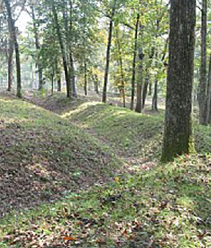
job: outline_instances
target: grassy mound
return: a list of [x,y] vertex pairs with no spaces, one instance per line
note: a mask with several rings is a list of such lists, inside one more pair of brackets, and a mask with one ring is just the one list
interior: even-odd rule
[[0,96],[0,189],[0,216],[14,209],[20,209],[37,205],[43,202],[49,202],[58,198],[66,191],[72,191],[89,186],[97,182],[105,181],[115,170],[120,163],[111,152],[107,148],[102,146],[96,139],[91,138],[77,127],[66,121],[57,115],[28,103],[6,96]]
[[97,247],[115,248],[120,247],[128,248],[132,247],[137,248],[145,248],[178,247],[182,248],[211,247],[211,223],[210,219],[211,203],[211,182],[210,178],[211,166],[211,156],[184,156],[175,160],[175,162],[165,165],[160,165],[152,169],[131,174],[118,175],[113,182],[109,183],[105,186],[96,186],[89,191],[67,196],[65,200],[49,206],[44,206],[38,211],[31,211],[20,216],[4,220],[1,224],[2,247],[88,247],[92,248]]
[[58,114],[62,114],[64,112],[68,110],[77,108],[78,106],[79,105],[85,102],[87,102],[88,98],[84,97],[81,96],[76,99],[68,99],[66,95],[64,93],[58,92],[53,95],[46,95],[39,92],[26,92],[24,96],[25,100],[34,104],[38,106],[40,106],[50,111]]
[[126,157],[154,157],[159,151],[158,147],[161,146],[162,140],[162,130],[163,122],[162,117],[135,113],[135,112],[131,110],[99,103],[100,102],[88,102],[80,105],[76,110],[72,110],[69,112],[63,113],[62,117],[70,119],[72,121],[74,121],[87,130],[93,130],[97,136],[105,139],[112,146],[118,151]]
[[[68,194],[61,200],[21,214],[3,218],[0,222],[0,247],[73,247],[92,248],[96,247],[115,248],[119,247],[126,248],[167,248],[175,247],[182,248],[211,247],[211,223],[210,218],[211,204],[211,182],[210,178],[211,168],[211,128],[195,125],[195,138],[197,150],[204,155],[178,157],[174,162],[164,165],[146,166],[144,170],[138,170],[131,159],[145,157],[145,165],[147,160],[158,158],[161,150],[163,123],[163,115],[144,115],[135,113],[129,110],[94,102],[77,102],[73,106],[69,101],[60,113],[61,117],[45,111],[30,104],[15,100],[6,99],[0,101],[0,106],[3,110],[1,116],[1,128],[7,132],[1,132],[1,142],[6,145],[0,165],[6,161],[11,171],[4,174],[6,179],[14,182],[8,195],[17,196],[14,190],[14,185],[18,187],[15,174],[24,172],[26,183],[19,193],[28,193],[32,201],[36,202],[36,193],[40,196],[40,192],[46,196],[46,192],[52,196],[65,190],[66,184],[70,188],[79,188],[81,184],[85,185],[90,184],[95,180],[102,180],[107,173],[106,169],[113,171],[112,166],[116,167],[116,159],[103,147],[99,149],[99,142],[109,145],[124,158],[129,157],[132,169],[118,175],[112,181],[102,185],[96,185],[91,189]],[[95,139],[91,139],[76,127],[69,123],[73,121],[98,138],[98,143]],[[37,193],[37,182],[43,186]],[[12,175],[14,168],[21,168]],[[13,198],[9,196],[8,204]],[[27,190],[28,184],[31,191]]]
[[[116,150],[128,157],[142,157],[154,159],[160,157],[162,144],[162,140],[164,117],[162,113],[158,113],[148,112],[148,114],[138,114],[131,110],[96,102],[87,102],[85,103],[80,103],[76,109],[68,111],[68,107],[64,113],[63,111],[62,117],[74,121],[84,128],[95,132],[96,136],[100,137],[108,142]],[[205,154],[211,152],[211,127],[201,126],[194,124],[195,136],[195,143],[197,152]]]

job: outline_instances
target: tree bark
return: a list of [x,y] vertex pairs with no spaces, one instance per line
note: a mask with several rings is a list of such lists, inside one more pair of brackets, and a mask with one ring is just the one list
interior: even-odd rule
[[131,94],[131,100],[130,109],[133,110],[134,106],[135,93],[135,89],[136,73],[136,63],[137,55],[138,39],[139,24],[140,18],[140,14],[137,14],[136,26],[135,31],[135,35],[134,42],[135,40],[134,50],[133,59],[132,74],[131,89],[132,87]]
[[115,14],[116,8],[116,4],[117,0],[114,0],[113,6],[112,9],[111,17],[109,26],[109,30],[108,41],[107,48],[106,61],[106,65],[104,78],[104,82],[103,93],[102,102],[106,103],[107,99],[107,91],[108,79],[109,73],[110,59],[110,55],[112,39],[113,27],[113,19]]
[[71,93],[73,97],[77,97],[76,85],[75,74],[74,61],[72,49],[72,37],[71,39],[72,33],[72,23],[73,9],[72,2],[73,1],[69,0],[69,6],[70,4],[69,11],[69,22],[68,19],[68,12],[67,14],[68,5],[66,1],[67,0],[63,0],[63,19],[65,28],[66,48],[66,56],[68,61],[67,62],[69,70],[69,79],[70,83]]
[[58,92],[61,92],[61,79],[60,77],[57,81],[57,86],[58,88],[57,87]]
[[32,16],[33,26],[34,30],[34,34],[35,44],[36,50],[38,54],[37,63],[38,75],[39,81],[38,90],[42,90],[43,88],[43,72],[42,67],[41,65],[39,56],[40,46],[38,31],[37,25],[36,23],[36,19],[35,15],[34,8],[35,7],[31,6]]
[[5,5],[6,7],[8,19],[9,29],[11,36],[13,40],[15,52],[16,61],[16,65],[17,83],[17,94],[16,92],[17,97],[21,98],[22,97],[21,88],[22,90],[21,83],[21,70],[20,57],[19,46],[18,44],[16,30],[14,21],[12,17],[11,9],[9,0],[4,0]]
[[97,74],[94,74],[92,77],[93,79],[95,92],[99,95],[99,91],[98,78]]
[[125,109],[126,105],[126,99],[125,88],[124,75],[123,64],[122,53],[121,46],[119,38],[119,31],[117,28],[116,37],[116,41],[118,53],[119,64],[120,68],[120,82],[121,84],[120,89],[120,93],[122,97],[123,102],[123,106]]
[[54,92],[54,74],[52,74],[51,77],[51,93],[53,96]]
[[54,0],[52,2],[52,10],[54,18],[55,24],[56,29],[59,43],[62,55],[63,65],[65,76],[66,85],[67,97],[70,98],[71,96],[70,82],[68,70],[68,64],[66,59],[66,55],[65,48],[63,43],[62,36],[58,20],[58,16],[56,10]]
[[70,54],[69,53],[70,60],[71,76],[72,84],[71,82],[72,88],[72,93],[73,97],[77,97],[76,80],[75,69],[74,62],[74,58],[72,50],[72,40],[71,36],[73,31],[73,5],[72,0],[69,0],[70,8],[70,16],[69,29],[70,39],[69,37]]
[[143,88],[143,92],[142,107],[143,109],[145,106],[145,102],[147,97],[149,82],[150,84],[150,77],[149,70],[152,64],[154,54],[155,50],[154,47],[153,47],[149,56],[149,63],[148,61],[147,66],[145,71],[146,75],[145,76],[145,80]]
[[84,66],[84,93],[86,97],[88,94],[88,89],[87,74],[87,65],[85,61]]
[[147,95],[149,83],[149,78],[148,71],[146,68],[146,74],[148,75],[145,76],[145,80],[143,88],[143,92],[142,103],[142,108],[146,107],[145,106]]
[[149,96],[152,96],[152,83],[150,81],[149,86],[149,94],[148,92]]
[[[154,91],[152,101],[152,111],[158,111],[158,71],[155,77],[154,87]],[[155,59],[155,67],[158,68],[158,52],[156,52]]]
[[73,97],[77,97],[76,83],[75,70],[73,56],[73,55],[71,50],[69,55],[70,57],[70,76],[71,80],[72,94]]
[[[211,124],[211,100],[210,98],[209,109],[210,107],[209,115],[209,119],[208,123]],[[210,94],[211,94],[211,93],[210,92]],[[211,99],[211,96],[210,97]]]
[[13,82],[13,62],[14,46],[13,39],[10,34],[9,43],[9,47],[8,62],[8,89],[6,90],[11,91]]
[[139,113],[143,112],[142,111],[142,95],[143,79],[143,59],[144,55],[141,48],[140,47],[139,56],[138,75],[137,86],[136,106],[135,111]]
[[157,77],[154,84],[154,91],[152,101],[152,111],[156,111],[157,113],[158,109],[158,82]]
[[210,53],[209,69],[208,77],[207,81],[208,85],[207,94],[207,98],[206,102],[207,100],[206,106],[207,104],[206,119],[206,124],[211,124],[210,122],[211,116],[211,55]]
[[171,0],[170,19],[170,33],[169,56],[169,63],[167,81],[167,91],[166,106],[165,125],[162,154],[161,161],[164,162],[171,161],[176,156],[184,153],[188,154],[194,151],[194,146],[192,136],[192,91],[194,75],[194,56],[195,34],[196,10],[196,0]]
[[207,94],[206,90],[207,86],[207,71],[206,69],[207,65],[206,61],[207,57],[206,55],[207,49],[206,45],[207,37],[207,0],[202,0],[202,7],[201,14],[202,12],[201,25],[201,58],[200,75],[199,92],[198,96],[199,104],[199,123],[204,125],[208,124],[206,122],[206,102]]

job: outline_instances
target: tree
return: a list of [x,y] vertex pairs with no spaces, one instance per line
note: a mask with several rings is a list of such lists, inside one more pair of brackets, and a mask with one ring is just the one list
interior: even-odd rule
[[171,0],[170,16],[169,59],[169,64],[167,80],[167,91],[166,106],[165,125],[162,154],[161,161],[164,162],[172,160],[176,156],[184,153],[188,154],[192,152],[194,148],[193,146],[191,118],[192,114],[192,90],[194,74],[194,56],[195,34],[196,10],[196,0]]
[[8,22],[9,30],[11,38],[12,37],[15,50],[16,60],[16,65],[17,83],[17,97],[21,98],[22,97],[21,90],[21,72],[20,57],[19,46],[17,38],[17,31],[15,26],[15,22],[12,16],[11,8],[10,3],[8,0],[4,0],[5,7],[6,7]]
[[13,36],[12,38],[11,31],[9,35],[9,40],[8,55],[8,89],[6,90],[11,91],[12,87],[13,79],[13,61],[14,47]]
[[[3,10],[2,14],[0,11],[0,50],[1,62],[1,66],[7,61],[7,81],[8,79],[7,90],[10,91],[11,91],[13,82],[13,67],[14,63],[13,58],[14,50],[14,46],[12,34],[13,33],[9,32],[9,27],[5,12]],[[4,7],[0,5],[0,10],[1,12],[1,7]],[[2,58],[5,58],[6,60],[2,60]]]
[[203,0],[202,3],[201,16],[202,14],[201,21],[202,26],[201,29],[201,58],[200,75],[199,94],[198,93],[199,107],[199,120],[200,124],[207,124],[207,98],[207,43],[207,0]]
[[140,15],[138,12],[137,17],[135,31],[134,46],[133,63],[132,70],[132,74],[131,89],[132,89],[131,92],[131,98],[130,109],[133,110],[134,106],[135,90],[136,74],[136,65],[137,55],[138,39],[139,23],[140,19]]
[[31,5],[31,15],[33,23],[33,27],[35,43],[36,50],[38,54],[37,62],[38,76],[39,80],[39,84],[38,89],[41,90],[42,90],[43,86],[43,71],[40,61],[40,43],[38,30],[39,28],[39,21],[38,23],[37,19],[34,6],[33,5],[32,3]]
[[206,124],[211,124],[211,55],[210,53],[209,66],[208,79],[206,80],[208,80],[207,84],[208,82],[207,91],[207,100],[206,107],[207,105],[206,111],[207,109],[206,118]]
[[57,10],[56,9],[54,0],[52,2],[52,11],[54,18],[55,25],[57,33],[57,35],[59,42],[62,55],[63,65],[65,75],[66,87],[67,93],[67,97],[70,98],[71,96],[71,91],[70,80],[68,70],[68,66],[67,59],[64,43],[62,37],[61,29],[59,23]]
[[102,100],[105,104],[106,103],[107,97],[107,88],[109,72],[110,58],[111,45],[112,41],[113,29],[113,24],[114,20],[113,20],[116,10],[116,4],[117,0],[114,0],[113,3],[110,19],[109,26],[108,45],[107,43],[106,63],[105,74],[104,79],[103,96]]
[[137,95],[135,111],[138,113],[141,113],[142,109],[142,95],[143,79],[143,60],[144,56],[143,49],[141,48],[139,48],[138,58],[139,58],[138,70],[137,85]]

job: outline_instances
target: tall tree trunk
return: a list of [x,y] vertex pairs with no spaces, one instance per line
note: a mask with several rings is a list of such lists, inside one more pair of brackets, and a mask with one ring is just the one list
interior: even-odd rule
[[69,22],[68,19],[68,15],[67,13],[68,5],[66,1],[67,0],[63,0],[63,17],[65,29],[66,43],[66,52],[67,50],[66,56],[68,57],[68,61],[67,61],[69,69],[69,77],[70,83],[71,93],[73,97],[77,97],[76,85],[75,74],[74,62],[72,48],[72,37],[71,39],[72,33],[72,27],[73,9],[72,2],[73,1],[69,0],[70,7],[69,10]]
[[116,41],[117,45],[118,55],[120,70],[120,78],[121,88],[120,92],[122,96],[123,103],[123,107],[126,107],[126,97],[125,90],[124,73],[123,66],[122,53],[121,46],[119,38],[119,31],[117,27],[116,36]]
[[4,0],[5,5],[6,7],[8,19],[9,29],[11,36],[13,39],[14,46],[15,52],[16,61],[16,65],[17,83],[17,94],[16,92],[17,97],[21,98],[22,97],[21,90],[21,71],[20,58],[19,47],[17,39],[17,35],[14,21],[12,17],[11,9],[9,0]]
[[152,94],[152,83],[150,81],[149,86],[149,91],[148,95],[151,96]]
[[[72,77],[73,72],[71,66],[72,54],[70,50],[71,50],[71,46],[70,37],[71,34],[70,27],[68,20],[68,16],[67,12],[68,8],[68,5],[66,0],[62,0],[62,9],[63,19],[65,31],[64,30],[65,36],[65,40],[64,45],[65,49],[65,53],[67,64],[68,70],[69,84],[71,95],[72,96],[73,96],[73,92]],[[70,16],[70,19],[72,23],[72,16]],[[70,5],[72,6],[71,3]]]
[[16,67],[17,81],[17,92],[16,94],[18,98],[21,98],[22,96],[22,92],[21,77],[21,68],[20,59],[19,46],[17,41],[16,34],[14,35],[15,37],[14,45],[15,47],[16,63]]
[[208,77],[207,81],[208,85],[207,94],[207,102],[206,106],[207,104],[206,119],[206,124],[211,124],[210,122],[211,116],[211,55],[210,53],[209,69]]
[[165,125],[162,156],[161,161],[166,162],[171,160],[176,156],[184,153],[188,154],[194,151],[194,146],[192,136],[192,92],[194,76],[194,57],[195,31],[194,33],[196,18],[196,0],[171,0],[170,19],[170,33],[169,56],[169,63],[167,81],[166,115],[165,116]]
[[121,70],[120,68],[121,72],[121,91],[123,103],[123,106],[125,109],[126,105],[126,98],[125,85],[124,78],[123,65],[122,58],[120,58],[120,64]]
[[67,97],[70,98],[71,96],[70,82],[68,70],[68,64],[66,59],[66,55],[65,48],[63,43],[62,36],[58,20],[58,17],[57,12],[55,6],[54,0],[52,2],[52,10],[54,18],[56,30],[57,32],[58,40],[59,42],[62,55],[63,65],[65,76],[66,85]]
[[[158,71],[155,77],[154,87],[154,91],[152,101],[152,110],[154,111],[158,111]],[[155,61],[155,66],[157,69],[158,65],[158,52],[156,52]]]
[[136,102],[136,106],[135,111],[139,113],[143,112],[142,111],[142,95],[143,79],[143,59],[144,55],[142,51],[142,49],[140,49],[139,54],[139,59],[138,72],[137,89],[137,94],[136,98],[137,98]]
[[209,119],[208,123],[211,124],[211,100],[209,106],[210,110],[209,115]]
[[110,22],[109,26],[109,30],[108,41],[107,48],[106,61],[106,65],[104,78],[104,82],[103,93],[102,102],[106,103],[107,99],[107,89],[109,73],[110,59],[110,55],[112,39],[113,27],[113,19],[115,14],[116,8],[116,4],[117,0],[114,0],[112,10]]
[[57,88],[58,92],[61,92],[61,77],[59,77],[59,79],[57,81]]
[[[211,100],[210,98],[209,109],[210,109],[209,114],[209,118],[208,123],[211,124]],[[211,93],[210,92],[210,94],[211,94]],[[210,97],[211,99],[211,96]]]
[[144,81],[143,91],[142,104],[142,108],[146,107],[145,106],[147,95],[149,83],[149,79],[148,70],[146,70],[145,83]]
[[87,65],[85,61],[84,66],[84,92],[86,97],[88,94],[88,89],[87,74]]
[[38,75],[39,81],[38,90],[42,90],[43,88],[43,72],[42,67],[41,65],[39,56],[40,46],[38,31],[38,28],[36,23],[36,19],[34,9],[33,5],[32,7],[31,5],[32,17],[34,32],[35,45],[38,55],[37,61]]
[[154,91],[152,101],[152,110],[154,111],[158,111],[158,82],[157,77],[154,84]]
[[155,51],[154,47],[153,47],[149,56],[149,63],[148,61],[147,66],[145,71],[146,75],[145,76],[145,80],[143,88],[143,92],[142,107],[143,108],[145,107],[145,103],[147,96],[148,88],[150,79],[149,70],[151,67],[153,60],[154,53]]
[[72,0],[69,0],[70,8],[70,13],[69,30],[69,39],[70,53],[69,55],[70,59],[71,78],[72,82],[71,85],[72,83],[72,93],[73,97],[77,97],[76,80],[75,69],[74,62],[74,58],[72,50],[72,40],[73,24],[73,5]]
[[72,94],[73,97],[77,97],[76,83],[75,70],[73,56],[72,52],[71,50],[69,55],[70,59],[70,76],[71,80]]
[[9,43],[9,47],[8,62],[8,89],[6,90],[11,91],[13,82],[13,62],[14,46],[13,39],[10,34]]
[[52,74],[51,77],[51,93],[53,96],[54,92],[54,74]]
[[55,76],[57,83],[57,91],[60,92],[61,92],[62,88],[61,76],[61,72],[59,66],[59,60],[57,57],[55,64],[55,74],[56,78]]
[[98,81],[99,83],[97,74],[95,74],[92,76],[94,84],[94,88],[95,92],[99,95],[99,86]]
[[130,109],[133,110],[134,106],[135,93],[135,89],[136,73],[136,63],[137,55],[138,39],[139,24],[140,18],[140,14],[137,14],[136,26],[135,31],[135,35],[134,42],[135,40],[134,50],[133,59],[132,74],[131,89],[132,87],[131,94],[131,100]]
[[206,68],[207,64],[206,62],[207,56],[206,57],[207,48],[206,50],[207,32],[207,0],[202,0],[202,11],[201,9],[202,14],[201,25],[202,23],[201,30],[201,60],[200,75],[199,92],[198,96],[199,104],[199,123],[204,125],[208,124],[206,122],[206,99],[207,91],[206,93],[207,87],[207,72]]

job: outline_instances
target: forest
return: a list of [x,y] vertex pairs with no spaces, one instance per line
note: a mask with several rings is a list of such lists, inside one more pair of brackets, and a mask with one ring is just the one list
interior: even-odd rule
[[0,0],[0,248],[63,248],[67,247],[96,248],[211,248],[211,34],[210,30],[211,18],[211,0],[206,0]]

